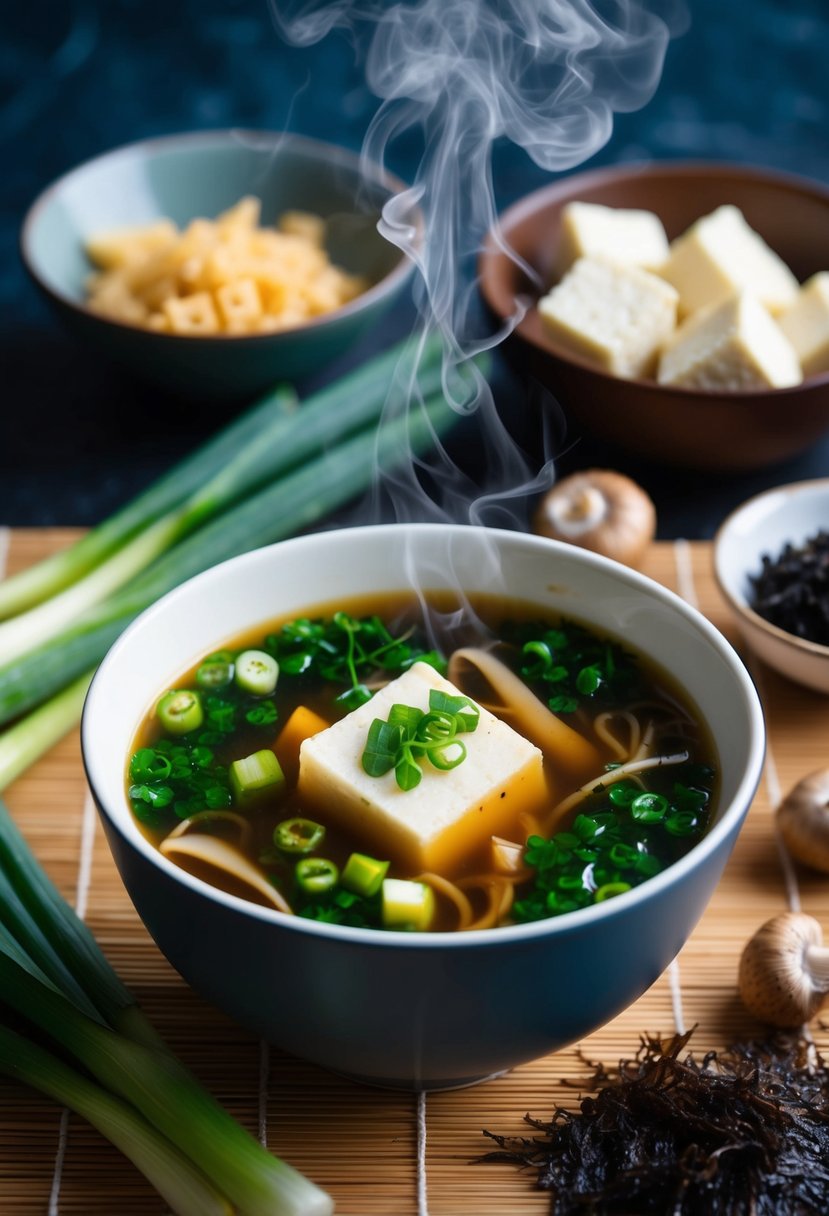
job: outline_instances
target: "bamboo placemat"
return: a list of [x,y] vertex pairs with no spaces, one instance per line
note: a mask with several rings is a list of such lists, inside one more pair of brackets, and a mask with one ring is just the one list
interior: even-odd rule
[[[268,1145],[332,1193],[342,1216],[539,1216],[547,1210],[547,1196],[532,1189],[532,1178],[507,1165],[470,1164],[489,1147],[481,1131],[522,1134],[524,1113],[548,1118],[555,1104],[575,1105],[578,1092],[560,1082],[586,1074],[576,1047],[534,1062],[476,1088],[425,1097],[362,1088],[261,1044],[191,993],[160,955],[143,928],[123,890],[88,795],[75,732],[6,792],[7,803],[47,871],[87,920],[109,958],[161,1031],[203,1082],[253,1133],[266,1137]],[[643,1032],[670,1033],[696,1024],[693,1047],[698,1056],[761,1030],[744,1012],[734,992],[739,951],[757,926],[799,894],[803,908],[829,925],[829,884],[819,876],[797,873],[797,890],[787,889],[773,834],[772,807],[805,774],[827,762],[829,700],[795,686],[758,665],[747,654],[766,709],[770,742],[765,776],[726,873],[706,913],[678,960],[634,1006],[578,1046],[589,1058],[611,1064],[634,1053]],[[6,1216],[42,1216],[55,1213],[89,1216],[158,1216],[166,1207],[131,1166],[84,1122],[20,1086],[0,1080],[0,1211]],[[695,603],[732,641],[736,638],[713,580],[709,544],[680,542],[653,546],[644,571]],[[6,532],[8,571],[20,568],[73,539],[69,530]],[[829,1033],[814,1026],[817,1047],[826,1052]]]

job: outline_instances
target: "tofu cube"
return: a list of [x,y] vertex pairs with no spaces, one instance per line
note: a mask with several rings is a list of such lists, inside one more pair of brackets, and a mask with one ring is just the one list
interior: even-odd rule
[[669,257],[659,269],[659,274],[679,291],[681,316],[723,301],[741,291],[750,291],[773,314],[781,311],[795,300],[798,290],[797,279],[783,261],[747,223],[741,211],[733,205],[724,205],[699,220],[671,244]]
[[814,275],[803,284],[796,299],[778,318],[778,324],[795,349],[804,375],[812,375],[829,370],[829,272],[821,272]]
[[443,773],[424,761],[421,784],[407,792],[398,788],[393,771],[377,778],[366,774],[360,762],[371,723],[376,718],[386,719],[393,704],[400,703],[427,710],[432,688],[459,696],[459,690],[427,664],[417,662],[403,675],[388,684],[369,701],[327,729],[303,741],[300,751],[299,795],[305,805],[317,808],[329,821],[347,830],[373,855],[394,860],[410,875],[433,870],[451,874],[493,834],[506,835],[515,830],[520,812],[544,807],[548,794],[540,750],[481,706],[477,729],[462,736],[468,755],[456,768]]
[[562,277],[580,257],[601,256],[622,264],[656,268],[668,257],[669,246],[665,230],[660,219],[654,213],[644,210],[615,208],[593,203],[571,202],[562,209],[561,228],[556,263],[557,276]]
[[538,304],[539,315],[549,336],[575,353],[592,359],[612,374],[629,378],[646,375],[653,370],[658,351],[675,329],[678,297],[674,288],[655,275],[638,267],[620,265],[603,258],[580,258],[566,275]]
[[661,384],[707,390],[748,390],[790,386],[801,382],[802,375],[795,351],[768,312],[751,294],[743,292],[718,305],[714,305],[695,314],[682,325],[661,356],[658,379]]

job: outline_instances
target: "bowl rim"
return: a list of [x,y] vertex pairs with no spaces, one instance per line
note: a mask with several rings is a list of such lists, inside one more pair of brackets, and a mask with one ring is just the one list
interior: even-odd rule
[[[732,831],[738,831],[759,785],[765,754],[765,725],[758,693],[744,664],[728,640],[696,608],[674,592],[642,574],[609,559],[565,543],[524,533],[475,526],[432,523],[368,525],[295,537],[231,558],[185,581],[139,615],[117,639],[95,673],[86,697],[81,722],[82,756],[87,779],[100,815],[126,846],[178,884],[222,908],[289,932],[380,949],[451,950],[520,947],[541,938],[576,933],[654,898],[706,863]],[[101,762],[91,735],[93,717],[106,711],[106,698],[100,693],[112,657],[131,645],[134,634],[164,615],[168,604],[196,589],[233,577],[255,562],[274,560],[287,548],[303,548],[312,563],[317,548],[330,545],[332,536],[349,538],[355,534],[370,537],[395,529],[426,537],[449,528],[482,537],[492,536],[496,544],[514,545],[534,553],[557,553],[605,572],[635,590],[654,598],[684,618],[721,657],[732,675],[748,720],[747,761],[730,803],[707,834],[689,852],[655,877],[614,899],[557,917],[519,925],[445,933],[411,933],[331,925],[286,915],[229,894],[193,876],[164,857],[129,820],[126,808],[114,812],[106,805],[96,789],[95,770]],[[120,821],[131,824],[129,833]]]
[[[363,293],[332,311],[282,330],[259,334],[181,335],[152,330],[138,324],[109,317],[90,308],[86,302],[47,282],[32,251],[32,232],[41,214],[69,183],[96,167],[140,152],[152,154],[157,152],[202,145],[223,146],[248,140],[272,141],[268,145],[273,151],[286,142],[297,149],[324,155],[327,164],[354,170],[358,176],[389,191],[392,196],[408,190],[407,184],[383,166],[365,159],[360,152],[300,134],[240,127],[221,128],[148,137],[115,147],[75,165],[48,184],[35,198],[24,214],[18,240],[20,256],[26,270],[39,289],[57,303],[117,331],[126,331],[165,341],[167,345],[182,344],[189,348],[219,340],[224,344],[248,345],[265,343],[276,338],[321,330],[345,317],[360,313],[368,305],[402,285],[414,273],[415,263],[402,249],[393,268]],[[422,213],[416,209],[416,243],[422,242],[425,230]]]
[[[790,633],[762,617],[751,607],[746,597],[738,590],[733,590],[733,581],[728,579],[724,571],[722,556],[725,541],[745,514],[756,508],[759,503],[777,497],[784,499],[801,495],[805,497],[821,490],[829,495],[829,477],[811,479],[774,486],[753,495],[740,504],[726,516],[715,532],[712,545],[714,575],[720,592],[737,617],[751,627],[777,642],[786,645],[803,654],[824,661],[829,660],[829,646],[798,637]],[[747,564],[740,572],[746,578],[750,572]],[[815,521],[815,531],[820,527],[820,521]]]
[[[829,187],[818,181],[787,171],[766,168],[756,164],[725,161],[667,159],[632,161],[590,169],[545,185],[516,200],[496,217],[496,226],[486,233],[478,259],[478,278],[479,288],[486,304],[503,323],[510,324],[509,334],[556,359],[590,373],[602,382],[617,383],[622,378],[607,371],[587,358],[558,345],[551,339],[541,345],[522,330],[523,319],[537,302],[533,296],[517,320],[498,306],[492,288],[492,268],[511,258],[506,251],[509,247],[508,230],[529,216],[542,211],[550,204],[563,198],[575,201],[578,190],[612,182],[654,177],[691,178],[704,174],[712,178],[734,179],[781,187],[816,200],[829,207]],[[684,400],[683,409],[696,400],[705,401],[723,397],[736,401],[801,393],[829,383],[828,370],[804,378],[799,384],[777,388],[741,390],[703,389],[661,384],[653,378],[623,377],[625,382],[648,394],[668,394]]]

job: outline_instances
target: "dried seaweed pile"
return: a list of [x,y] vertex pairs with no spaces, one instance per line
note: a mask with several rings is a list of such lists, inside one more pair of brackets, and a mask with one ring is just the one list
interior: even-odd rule
[[759,615],[780,628],[799,637],[824,645],[829,644],[829,532],[821,530],[800,545],[787,544],[775,559],[763,554],[761,572],[751,578],[751,606]]
[[829,1213],[829,1070],[812,1046],[785,1040],[737,1045],[722,1053],[710,1053],[697,1063],[690,1054],[680,1059],[692,1032],[665,1042],[645,1037],[635,1058],[609,1072],[600,1066],[579,1087],[596,1095],[583,1098],[576,1113],[557,1107],[549,1123],[526,1116],[526,1121],[543,1136],[509,1138],[485,1132],[500,1148],[483,1156],[483,1161],[507,1161],[537,1170],[537,1186],[551,1192],[551,1216],[638,1216],[647,1212],[668,1216],[802,1216]]

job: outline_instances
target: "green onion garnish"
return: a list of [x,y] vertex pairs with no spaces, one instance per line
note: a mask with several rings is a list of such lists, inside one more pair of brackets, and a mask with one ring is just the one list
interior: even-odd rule
[[333,862],[325,858],[305,857],[297,862],[294,871],[296,881],[301,890],[308,893],[319,894],[331,890],[337,883],[339,876],[338,868]]
[[293,855],[302,855],[310,853],[320,846],[325,836],[325,829],[323,825],[303,817],[295,817],[279,823],[273,831],[273,843],[281,852]]
[[443,772],[455,769],[467,756],[465,744],[456,736],[476,729],[480,716],[477,708],[469,698],[432,689],[429,695],[429,712],[424,712],[416,707],[400,704],[392,705],[387,721],[373,719],[361,759],[363,770],[371,777],[381,777],[393,769],[399,789],[406,791],[416,788],[422,779],[422,772],[418,763],[420,757],[427,758],[433,767]]
[[156,714],[163,728],[171,734],[180,735],[189,733],[199,728],[205,719],[201,699],[194,690],[170,690],[162,696],[156,707]]
[[271,797],[280,795],[285,788],[286,782],[283,771],[274,752],[269,749],[262,749],[246,757],[240,758],[232,762],[229,769],[230,784],[234,801],[237,805],[246,806],[266,796]]
[[247,650],[240,653],[235,660],[234,678],[239,687],[249,693],[259,696],[267,696],[276,690],[279,671],[278,665],[272,656],[261,650]]

